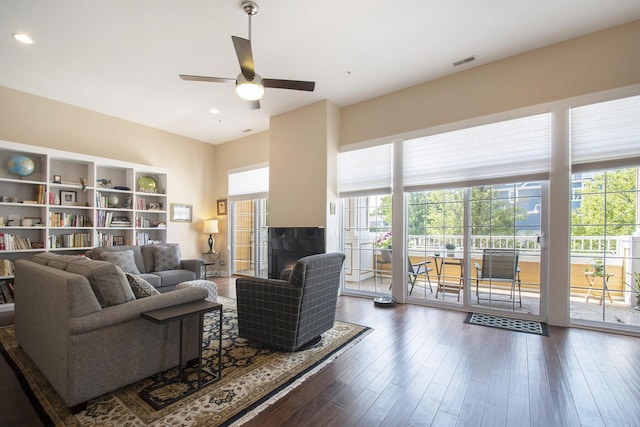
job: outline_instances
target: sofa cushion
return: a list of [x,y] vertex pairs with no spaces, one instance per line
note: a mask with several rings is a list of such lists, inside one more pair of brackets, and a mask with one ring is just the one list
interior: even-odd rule
[[107,251],[100,253],[101,258],[105,261],[110,262],[120,267],[124,273],[141,274],[135,263],[134,254],[133,250],[124,250],[122,251]]
[[43,265],[47,266],[50,260],[58,257],[60,256],[49,252],[43,252],[35,255],[29,259],[33,262]]
[[151,285],[151,284],[141,277],[137,275],[129,273],[125,273],[126,277],[137,300],[138,299],[160,294],[160,292]]
[[162,243],[160,244],[154,244],[144,245],[140,247],[141,252],[144,263],[144,268],[146,273],[151,273],[158,270],[155,265],[155,252],[158,247],[169,247],[174,248],[178,255],[179,260],[181,256],[179,244],[171,243]]
[[174,270],[168,270],[158,271],[153,273],[161,278],[161,287],[177,285],[178,284],[185,281],[194,280],[195,278],[195,273],[189,270],[178,269]]
[[66,271],[68,272],[81,275],[87,278],[101,306],[105,307],[124,303],[136,299],[125,275],[119,267],[109,262],[86,259],[68,264]]
[[107,252],[118,252],[128,250],[132,250],[134,255],[135,262],[138,269],[141,273],[151,272],[152,270],[145,269],[146,264],[143,258],[143,254],[140,246],[132,245],[125,245],[123,246],[110,246],[98,247],[94,248],[86,253],[87,256],[95,260],[102,260],[101,254]]
[[159,276],[155,274],[151,273],[141,273],[139,276],[145,280],[152,285],[156,289],[162,286],[162,278]]
[[70,255],[60,255],[55,258],[50,259],[47,266],[58,269],[62,270],[66,270],[69,264],[86,259],[84,256]]
[[180,253],[179,248],[175,246],[171,246],[157,245],[154,249],[154,263],[155,265],[154,272],[171,270],[180,269]]

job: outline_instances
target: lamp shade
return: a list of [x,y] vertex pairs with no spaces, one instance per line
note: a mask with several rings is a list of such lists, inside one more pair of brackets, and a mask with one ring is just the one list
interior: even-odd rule
[[212,220],[205,220],[203,223],[203,234],[214,234],[219,232],[218,227],[218,221],[219,220],[216,219]]
[[251,101],[255,101],[261,99],[264,93],[264,89],[261,77],[256,74],[253,80],[249,81],[242,73],[238,75],[236,82],[236,91],[239,96],[243,99]]

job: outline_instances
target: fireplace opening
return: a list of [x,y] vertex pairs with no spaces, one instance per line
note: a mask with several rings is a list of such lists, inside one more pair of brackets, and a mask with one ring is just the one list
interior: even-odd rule
[[309,255],[325,253],[325,231],[324,227],[269,227],[269,266],[268,270],[269,278],[279,278],[283,270],[292,268],[296,261],[301,258]]

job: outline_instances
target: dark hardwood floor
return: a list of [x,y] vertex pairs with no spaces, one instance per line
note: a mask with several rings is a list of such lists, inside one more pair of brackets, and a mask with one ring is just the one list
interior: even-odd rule
[[[392,308],[376,308],[370,299],[340,297],[338,306],[337,319],[373,327],[373,331],[357,345],[249,422],[246,426],[309,426],[320,425],[343,426],[558,426],[640,426],[640,338],[584,330],[550,327],[550,337],[546,337],[463,324],[466,313],[403,304]],[[0,363],[0,426],[38,426],[37,418],[8,365],[3,359]],[[235,297],[234,280],[216,279],[220,295]],[[0,317],[0,322],[10,322],[6,315]]]

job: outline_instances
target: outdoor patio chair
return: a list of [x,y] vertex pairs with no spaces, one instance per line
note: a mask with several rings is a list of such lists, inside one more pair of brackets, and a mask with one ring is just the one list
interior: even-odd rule
[[424,275],[427,279],[431,293],[433,293],[432,287],[429,275],[429,272],[433,271],[433,268],[427,266],[432,261],[427,260],[414,264],[413,265],[411,261],[408,256],[408,276],[409,282],[411,286],[409,294],[411,294],[417,280],[418,276]]
[[474,262],[476,270],[476,295],[478,303],[480,299],[479,285],[481,281],[511,283],[510,299],[513,300],[515,296],[515,291],[516,283],[518,288],[519,304],[522,308],[520,269],[518,265],[519,259],[519,253],[517,250],[488,248],[483,250],[482,266]]

